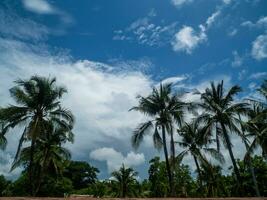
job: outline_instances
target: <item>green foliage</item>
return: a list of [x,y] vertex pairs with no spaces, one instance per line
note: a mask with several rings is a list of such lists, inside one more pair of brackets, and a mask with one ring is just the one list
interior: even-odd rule
[[[182,102],[179,94],[172,91],[172,85],[168,84],[153,88],[151,94],[146,97],[139,97],[139,106],[131,108],[148,116],[150,120],[139,125],[132,136],[132,145],[137,149],[146,134],[152,133],[155,148],[159,150],[163,149],[165,161],[161,161],[158,156],[149,161],[148,180],[137,181],[137,173],[132,168],[128,168],[123,165],[119,170],[112,173],[112,178],[104,181],[97,181],[98,169],[85,162],[79,161],[70,161],[71,154],[63,145],[68,142],[73,142],[73,136],[72,130],[74,123],[74,118],[69,110],[65,109],[61,106],[60,99],[67,89],[54,85],[57,80],[33,75],[29,80],[16,80],[16,86],[10,89],[10,93],[16,105],[10,105],[4,108],[0,108],[0,149],[4,150],[8,142],[5,134],[15,127],[23,127],[14,161],[11,170],[19,166],[24,168],[19,178],[12,182],[6,180],[4,176],[0,175],[0,196],[47,196],[62,197],[71,193],[92,195],[96,197],[167,197],[176,195],[178,197],[230,197],[243,195],[248,196],[267,196],[267,141],[266,137],[267,131],[267,79],[257,91],[263,97],[259,100],[251,99],[247,102],[235,101],[234,97],[242,90],[239,86],[234,86],[226,90],[223,85],[223,81],[217,84],[212,83],[201,95],[201,102],[196,104]],[[230,134],[236,133],[244,143],[247,151],[243,160],[235,160]],[[212,164],[209,159],[214,157],[219,165],[225,160],[219,152],[221,144],[224,144],[229,153],[233,166],[229,168],[231,174],[223,175],[221,166]],[[197,116],[187,123],[183,119],[187,110],[194,110],[194,108],[204,111],[201,115]],[[191,175],[190,166],[182,164],[183,157],[190,154],[195,166],[197,175]],[[175,144],[180,144],[183,149],[177,157],[175,154]],[[178,127],[179,141],[174,141],[174,127]],[[258,147],[262,151],[262,155],[253,155]],[[210,148],[216,145],[217,149]]]
[[[256,156],[251,160],[255,173],[256,179],[258,183],[259,190],[261,195],[266,196],[267,196],[267,185],[266,187],[267,179],[267,162],[262,158],[264,157]],[[238,160],[240,161],[238,163],[241,175],[243,186],[246,192],[247,196],[256,196],[254,187],[253,189],[253,184],[251,175],[249,167],[248,162]]]
[[4,176],[2,175],[0,175],[0,197],[3,196],[4,196],[6,190],[11,182],[11,181],[6,180]]
[[90,184],[94,184],[96,182],[97,178],[97,173],[99,173],[99,170],[86,162],[78,161],[71,161],[67,168],[66,168],[64,172],[64,176],[69,178],[72,182],[74,189],[80,189],[88,187]]
[[128,168],[123,165],[122,166],[118,171],[116,171],[112,172],[112,178],[114,178],[115,179],[110,182],[112,183],[111,185],[113,186],[112,191],[116,197],[132,197],[137,196],[136,190],[137,192],[137,187],[136,187],[138,184],[136,178],[136,176],[139,174],[132,169],[133,168]]

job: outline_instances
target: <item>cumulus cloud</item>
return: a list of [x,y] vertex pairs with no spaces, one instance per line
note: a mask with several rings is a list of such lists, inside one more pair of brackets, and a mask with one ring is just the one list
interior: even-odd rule
[[199,29],[197,32],[193,27],[184,25],[175,35],[174,38],[171,43],[172,45],[173,50],[179,52],[186,52],[187,54],[191,54],[193,50],[197,48],[200,44],[205,42],[208,38],[206,33],[208,29],[212,26],[218,17],[221,13],[220,9],[216,11],[209,17],[208,17],[205,23],[199,25]]
[[95,160],[101,161],[105,161],[106,162],[109,173],[114,172],[112,171],[118,170],[121,166],[123,164],[128,167],[131,167],[140,165],[144,163],[145,162],[145,158],[143,153],[137,153],[137,154],[131,151],[124,157],[122,153],[117,151],[113,148],[110,148],[105,147],[94,150],[90,153],[90,157]]
[[183,5],[188,4],[193,2],[193,0],[171,0],[172,4],[178,7],[181,7]]
[[173,42],[172,41],[172,46],[174,51],[183,51],[187,53],[187,54],[191,54],[194,49],[200,44],[207,40],[207,36],[205,32],[205,28],[202,26],[199,27],[201,31],[197,32],[191,27],[189,26],[184,26],[183,28],[178,31],[175,35],[175,38]]
[[257,37],[255,41],[253,41],[252,46],[251,54],[253,58],[254,58],[259,61],[263,59],[267,58],[267,35],[261,35]]
[[[71,109],[76,118],[76,124],[74,129],[75,137],[75,143],[72,145],[68,145],[72,153],[74,159],[88,160],[88,154],[91,150],[106,145],[113,145],[115,140],[123,151],[129,151],[131,148],[130,143],[131,133],[137,124],[143,120],[143,116],[136,112],[127,112],[131,107],[137,104],[136,95],[141,94],[145,95],[150,91],[150,87],[153,83],[149,78],[140,72],[127,69],[116,71],[116,66],[112,66],[105,64],[87,60],[83,60],[72,62],[65,54],[51,55],[49,51],[39,46],[32,47],[24,43],[13,40],[0,39],[0,51],[2,52],[0,56],[0,105],[4,106],[13,101],[9,96],[8,89],[14,85],[13,81],[18,78],[28,78],[32,75],[36,74],[44,76],[57,77],[57,82],[67,87],[69,93],[63,97],[63,105]],[[11,153],[15,151],[16,146],[9,143],[8,147]],[[19,133],[13,134],[18,136]]]

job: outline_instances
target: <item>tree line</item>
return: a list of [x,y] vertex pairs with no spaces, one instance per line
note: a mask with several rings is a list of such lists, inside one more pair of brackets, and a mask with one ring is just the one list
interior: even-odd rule
[[[10,94],[15,103],[0,108],[0,146],[4,151],[8,142],[6,136],[8,132],[20,132],[19,143],[10,171],[20,167],[24,169],[18,179],[13,182],[6,180],[4,176],[0,176],[0,196],[62,196],[73,193],[92,195],[98,197],[219,197],[242,196],[267,196],[267,162],[267,79],[262,84],[257,90],[258,99],[240,99],[238,95],[242,90],[236,85],[226,89],[222,81],[216,84],[212,82],[204,91],[195,91],[194,95],[199,95],[199,101],[184,101],[186,94],[176,90],[172,84],[162,84],[153,88],[149,96],[138,96],[138,105],[129,110],[144,114],[147,120],[137,126],[132,135],[132,147],[137,150],[146,134],[151,136],[156,149],[163,150],[164,162],[158,156],[149,161],[148,179],[142,181],[137,179],[137,173],[132,168],[122,165],[120,169],[111,174],[112,179],[104,180],[97,180],[98,169],[85,162],[71,160],[71,155],[65,144],[74,142],[73,126],[75,122],[75,118],[69,109],[64,107],[61,102],[62,96],[67,92],[66,88],[56,85],[56,79],[37,76],[32,76],[29,80],[15,80],[15,86],[10,89]],[[243,144],[246,151],[243,159],[236,159],[233,147],[232,135],[239,139],[239,145]],[[225,175],[222,171],[222,165],[226,162],[221,150],[222,146],[227,150],[232,164],[229,168],[230,173]],[[184,164],[185,156],[190,156],[197,172],[191,172],[189,166]],[[261,155],[255,155],[257,149],[260,149]],[[177,153],[178,145],[182,151]]]

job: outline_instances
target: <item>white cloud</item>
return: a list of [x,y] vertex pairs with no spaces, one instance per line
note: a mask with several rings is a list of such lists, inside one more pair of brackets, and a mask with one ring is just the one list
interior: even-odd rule
[[171,0],[173,5],[178,6],[176,7],[181,7],[183,5],[188,4],[193,2],[193,0]]
[[2,33],[5,37],[9,37],[26,40],[30,40],[30,39],[35,41],[44,39],[49,33],[49,32],[48,28],[41,24],[39,24],[29,19],[24,18],[16,15],[16,14],[11,11],[2,9],[0,9],[0,33]]
[[219,10],[215,12],[209,17],[208,17],[207,21],[206,19],[207,28],[211,27],[211,26],[215,21],[217,17],[218,19],[219,14],[220,16],[221,11]]
[[178,51],[180,51],[188,53],[186,54],[191,54],[193,50],[199,46],[200,44],[205,42],[208,38],[206,33],[208,29],[212,26],[218,17],[221,13],[220,9],[215,12],[209,17],[207,19],[205,23],[206,24],[200,24],[199,27],[199,31],[197,32],[193,27],[184,25],[175,35],[173,40],[171,43],[174,51],[180,52]]
[[252,57],[259,61],[263,59],[267,58],[267,35],[261,35],[257,37],[255,41],[253,41],[252,45],[252,49],[251,53]]
[[13,161],[13,157],[10,153],[6,152],[4,152],[0,150],[0,175],[6,176],[4,177],[8,179],[13,179],[15,178],[21,173],[22,169],[23,168],[19,167],[15,169],[11,172],[10,171]]
[[205,28],[202,26],[199,27],[201,31],[197,32],[191,27],[189,26],[184,26],[183,28],[178,31],[175,35],[175,39],[173,40],[172,45],[174,51],[183,51],[187,53],[187,54],[191,54],[194,49],[201,43],[202,43],[207,40],[207,36],[205,32]]
[[148,14],[148,15],[142,18],[140,18],[131,23],[128,27],[123,30],[115,30],[114,33],[113,40],[128,41],[136,41],[140,44],[142,44],[150,46],[161,46],[165,44],[169,43],[169,41],[172,37],[175,32],[175,29],[177,24],[173,23],[166,25],[163,23],[159,24],[157,23],[153,23],[153,19],[156,15],[156,13],[154,9],[152,9]]
[[229,4],[230,4],[232,0],[221,0],[224,2],[222,3]]
[[234,58],[231,64],[233,67],[240,67],[243,63],[243,57],[240,56],[237,51],[233,51],[232,53]]
[[256,72],[258,73],[254,73],[249,76],[250,79],[258,79],[267,78],[267,72]]
[[[62,84],[67,87],[68,91],[63,100],[63,105],[71,109],[76,118],[76,122],[74,130],[75,136],[75,143],[68,146],[72,153],[74,159],[88,159],[88,154],[91,150],[107,145],[113,145],[114,141],[121,144],[120,146],[123,151],[129,151],[131,148],[130,141],[132,130],[143,120],[143,116],[137,112],[129,112],[128,110],[133,106],[137,104],[136,96],[139,94],[144,95],[149,92],[153,83],[150,79],[140,72],[134,71],[127,69],[116,71],[116,66],[112,66],[86,60],[71,62],[68,56],[56,55],[51,55],[48,50],[35,46],[33,49],[29,46],[22,42],[0,38],[0,101],[0,105],[4,106],[13,101],[9,96],[8,89],[14,85],[13,81],[18,78],[28,78],[32,75],[36,74],[44,76],[57,77],[58,84]],[[14,153],[16,146],[9,142],[9,151]],[[19,135],[17,132],[11,136]]]
[[239,31],[235,28],[231,28],[233,29],[228,30],[227,35],[228,33],[228,36],[232,37],[236,35],[238,32]]
[[183,76],[179,76],[171,77],[167,78],[161,81],[162,84],[167,84],[172,83],[174,85],[178,83],[187,79],[188,77],[185,75],[181,75]]
[[55,8],[49,4],[46,0],[23,0],[23,4],[26,9],[33,12],[40,14],[52,14],[56,12]]
[[267,28],[267,16],[265,16],[260,18],[254,23],[250,21],[245,21],[241,23],[241,26],[252,28]]
[[137,154],[131,151],[131,152],[126,155],[126,157],[124,157],[122,153],[117,151],[113,148],[110,148],[104,147],[95,150],[90,153],[90,157],[95,160],[102,161],[106,161],[109,173],[110,173],[115,170],[118,170],[121,166],[123,164],[128,167],[131,167],[140,165],[144,163],[145,162],[145,158],[143,153]]

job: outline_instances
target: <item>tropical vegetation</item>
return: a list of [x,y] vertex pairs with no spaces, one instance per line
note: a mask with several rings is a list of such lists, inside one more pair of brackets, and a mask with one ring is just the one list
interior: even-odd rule
[[[10,170],[23,169],[19,177],[15,180],[8,180],[5,176],[0,174],[0,196],[65,196],[71,194],[85,194],[97,197],[200,197],[267,196],[267,80],[264,80],[260,88],[255,91],[257,98],[241,98],[242,90],[240,86],[225,87],[223,81],[216,83],[212,82],[205,90],[189,93],[199,97],[197,101],[190,101],[186,93],[179,90],[171,84],[160,84],[153,87],[151,93],[146,96],[138,96],[138,105],[133,106],[129,111],[134,112],[139,112],[145,116],[143,122],[135,127],[130,143],[136,151],[142,144],[144,137],[150,137],[159,153],[160,154],[150,160],[147,179],[140,179],[137,172],[132,167],[122,163],[121,167],[110,174],[110,178],[105,180],[98,180],[99,169],[84,161],[76,161],[71,159],[71,154],[66,145],[74,142],[75,133],[73,129],[75,122],[72,112],[63,106],[62,97],[67,94],[67,89],[58,85],[55,78],[34,76],[28,79],[15,81],[15,86],[9,90],[14,103],[4,107],[0,107],[0,143],[1,151],[5,151],[9,141],[7,134],[20,134],[16,153]],[[244,157],[240,157],[241,148],[244,152]],[[240,140],[238,148],[236,142]],[[229,154],[224,154],[225,149]],[[189,166],[189,162],[195,165]]]

